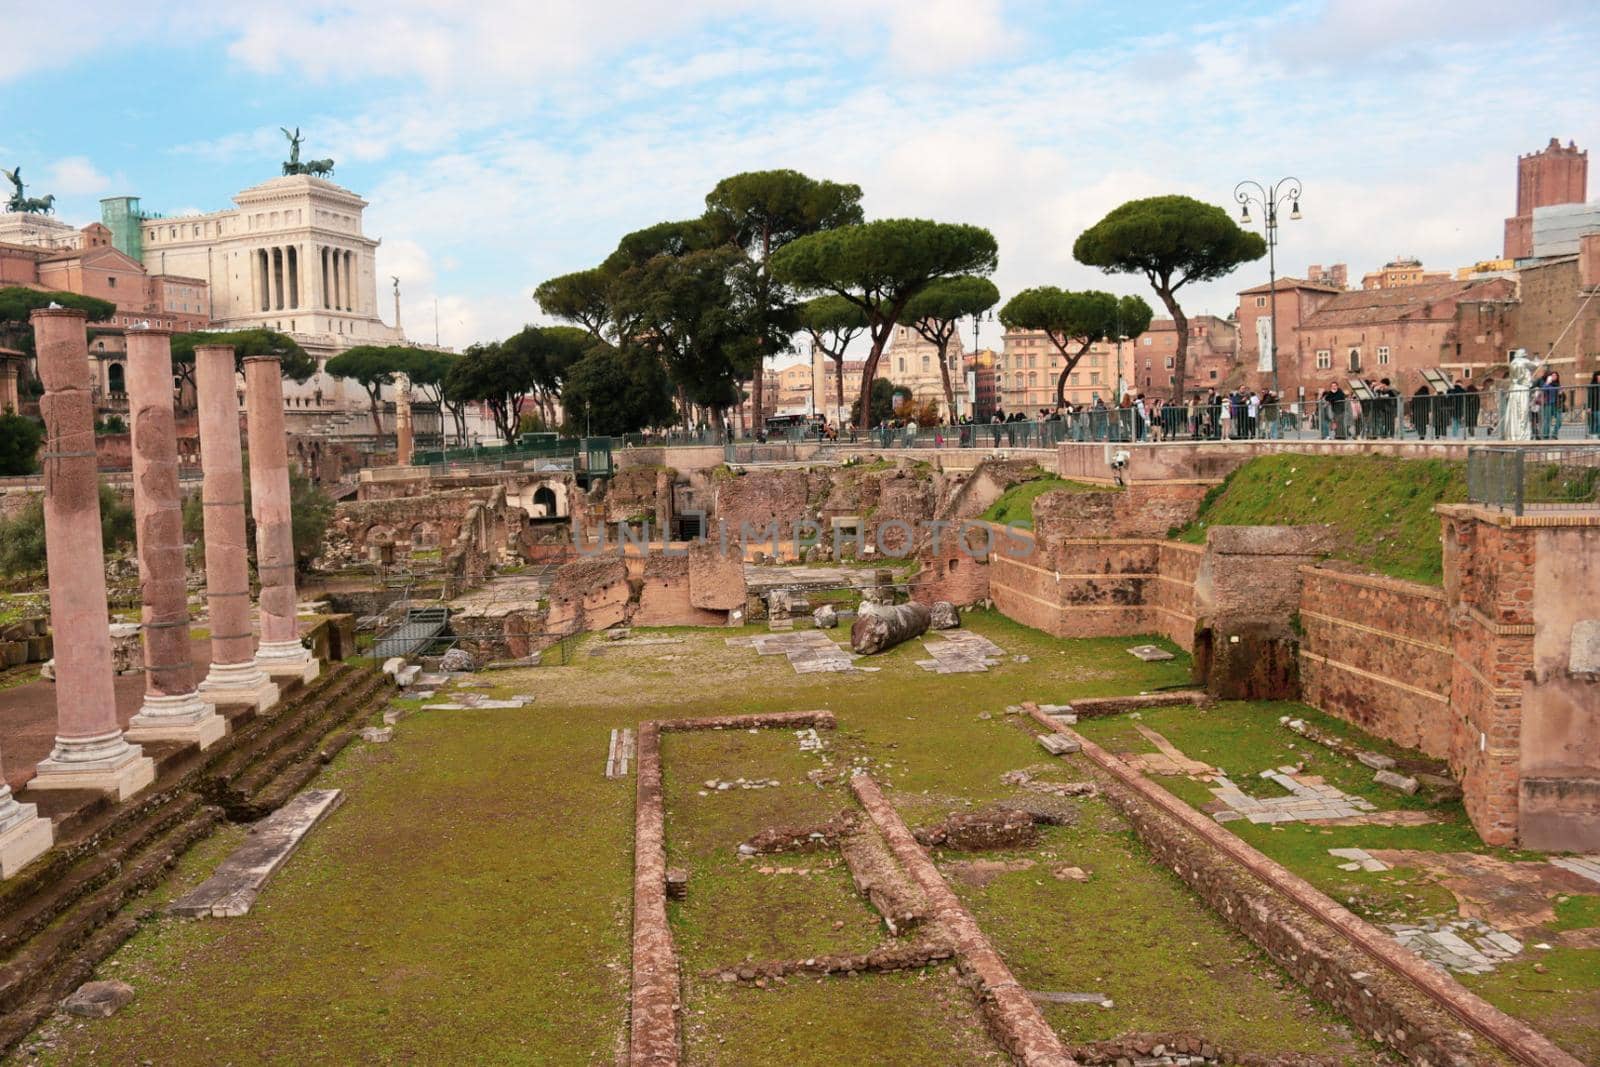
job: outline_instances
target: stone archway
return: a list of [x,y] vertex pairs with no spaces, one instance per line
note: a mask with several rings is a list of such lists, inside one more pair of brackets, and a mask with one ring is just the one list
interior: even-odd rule
[[532,498],[532,510],[535,517],[559,517],[560,508],[559,503],[560,498],[554,489],[546,483],[535,488]]

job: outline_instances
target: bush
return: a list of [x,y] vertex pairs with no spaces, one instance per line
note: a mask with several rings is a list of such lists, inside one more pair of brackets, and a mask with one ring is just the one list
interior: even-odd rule
[[36,420],[12,413],[0,413],[0,475],[25,475],[34,473],[37,469],[37,454],[44,435],[43,426]]
[[112,414],[96,420],[94,428],[97,435],[121,434],[128,432],[126,422],[118,414]]
[[[324,535],[335,508],[335,502],[297,467],[290,466],[291,514],[294,551],[296,565],[303,570],[320,552]],[[203,507],[201,494],[194,493],[185,498],[181,512],[185,539],[191,542],[190,553],[195,566],[204,566]],[[244,479],[244,504],[246,512],[247,541],[250,560],[255,560],[254,520],[250,518],[251,491],[246,464]]]
[[[42,495],[34,495],[21,512],[9,520],[0,520],[0,573],[11,575],[36,573],[45,569],[47,559]],[[121,547],[132,546],[135,536],[135,524],[131,506],[123,502],[117,492],[102,481],[99,490],[103,546],[107,554]]]

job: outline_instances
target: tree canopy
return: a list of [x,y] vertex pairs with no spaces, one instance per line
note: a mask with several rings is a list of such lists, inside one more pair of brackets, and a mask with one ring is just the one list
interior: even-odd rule
[[406,370],[409,349],[378,345],[357,345],[328,359],[323,368],[331,376],[355,381],[365,390],[369,398],[370,411],[375,433],[381,435],[384,431],[380,407],[382,386],[393,384],[395,374]]
[[859,203],[863,192],[859,186],[814,179],[791,169],[745,172],[722,179],[706,197],[705,223],[709,237],[730,243],[744,254],[743,270],[734,269],[731,280],[747,307],[752,405],[755,426],[759,427],[764,419],[763,384],[766,359],[788,348],[795,331],[800,328],[797,298],[773,272],[772,257],[790,243],[810,235],[860,223],[863,217]]
[[871,347],[864,367],[858,411],[863,420],[871,415],[870,390],[884,347],[912,298],[938,279],[961,275],[989,275],[997,266],[998,250],[994,235],[980,227],[915,219],[889,219],[841,227],[799,238],[772,255],[773,277],[804,292],[836,294],[859,307],[867,317]]
[[1137,296],[1118,297],[1103,291],[1070,291],[1051,286],[1043,286],[1023,290],[1012,297],[1000,312],[1001,321],[1010,330],[1043,331],[1063,357],[1063,366],[1057,381],[1056,392],[1057,404],[1064,404],[1068,378],[1092,345],[1102,340],[1134,336],[1148,329],[1153,313],[1148,304]]
[[574,435],[618,435],[670,424],[673,418],[672,388],[661,363],[642,349],[626,350],[607,345],[595,345],[570,369],[563,396],[567,432]]
[[39,421],[8,411],[0,411],[0,475],[10,476],[31,474],[37,469],[37,454],[44,437],[44,429]]
[[10,347],[30,355],[35,351],[30,321],[31,311],[55,304],[84,311],[90,323],[110,321],[116,311],[116,305],[109,301],[67,292],[44,291],[21,287],[2,287],[0,291],[0,347]]
[[603,340],[603,330],[612,318],[609,293],[612,277],[604,268],[596,267],[559,276],[541,283],[534,291],[534,298],[544,312],[554,317],[577,323],[596,340]]
[[982,313],[999,302],[999,290],[988,278],[965,275],[959,275],[934,281],[911,298],[902,313],[901,322],[913,329],[927,341],[937,347],[947,412],[953,415],[957,409],[948,356],[949,343],[955,338],[961,319]]
[[1187,319],[1175,295],[1184,284],[1219,279],[1241,264],[1261,258],[1267,251],[1263,237],[1240,228],[1223,208],[1177,194],[1130,201],[1117,207],[1076,239],[1073,250],[1075,259],[1109,273],[1142,273],[1172,316],[1177,333],[1173,397],[1182,398],[1185,383],[1188,333]]
[[202,345],[229,345],[235,349],[236,365],[242,368],[242,361],[246,356],[279,355],[282,377],[303,383],[317,372],[316,361],[295,341],[288,335],[264,328],[228,332],[198,331],[176,334],[170,339],[174,370],[181,378],[193,384],[194,349]]

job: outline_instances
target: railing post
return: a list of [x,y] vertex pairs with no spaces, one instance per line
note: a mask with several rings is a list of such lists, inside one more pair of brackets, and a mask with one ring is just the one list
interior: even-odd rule
[[1513,511],[1515,515],[1520,517],[1524,514],[1525,492],[1525,453],[1519,448],[1513,454],[1514,500]]

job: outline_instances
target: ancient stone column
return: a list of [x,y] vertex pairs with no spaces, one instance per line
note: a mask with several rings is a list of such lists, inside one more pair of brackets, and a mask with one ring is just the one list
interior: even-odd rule
[[396,451],[396,466],[408,466],[412,464],[414,451],[414,441],[412,419],[412,400],[409,377],[404,374],[397,374],[395,384],[395,419],[397,446]]
[[154,762],[125,739],[116,713],[93,422],[94,414],[84,312],[52,307],[32,312],[38,367],[45,392],[40,405],[47,433],[41,457],[45,479],[44,515],[55,666],[57,730],[52,754],[39,764],[30,788],[86,789],[112,793],[119,801],[133,795],[154,781]]
[[233,347],[214,345],[196,347],[195,362],[203,475],[202,492],[207,594],[211,633],[211,667],[198,689],[202,698],[214,704],[249,704],[263,711],[277,702],[279,689],[255,663],[252,628],[243,491],[243,479]]
[[320,674],[320,664],[301,643],[298,628],[289,477],[280,363],[273,355],[245,358],[247,431],[249,440],[252,511],[256,526],[257,571],[260,583],[260,643],[255,657],[256,665],[275,680],[295,679],[308,683]]
[[227,733],[226,720],[197,695],[192,661],[175,419],[170,334],[164,330],[134,327],[127,332],[127,390],[129,398],[135,519],[140,573],[146,688],[143,704],[125,731],[129,739],[191,741],[204,750]]
[[0,879],[9,878],[53,845],[53,830],[50,820],[38,818],[36,805],[18,803],[13,797],[10,789],[0,776]]

